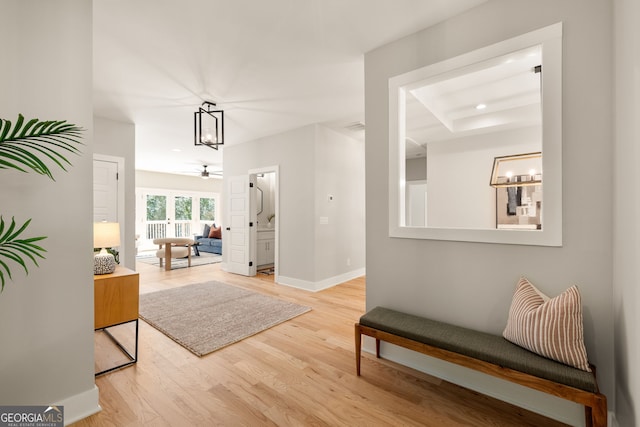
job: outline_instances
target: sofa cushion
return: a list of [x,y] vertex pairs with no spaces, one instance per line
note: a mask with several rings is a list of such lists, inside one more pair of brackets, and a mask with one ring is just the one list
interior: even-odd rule
[[202,246],[221,246],[222,242],[221,239],[207,238],[196,238],[197,242]]
[[202,236],[204,237],[208,237],[210,233],[210,229],[211,227],[209,225],[205,224],[203,229]]
[[216,227],[214,226],[210,228],[210,232],[208,236],[210,238],[222,239],[221,238],[222,236],[221,231],[221,227]]
[[205,237],[197,236],[195,240],[199,243],[198,250],[201,252],[205,252],[217,254],[222,254],[222,240],[220,239],[209,238]]

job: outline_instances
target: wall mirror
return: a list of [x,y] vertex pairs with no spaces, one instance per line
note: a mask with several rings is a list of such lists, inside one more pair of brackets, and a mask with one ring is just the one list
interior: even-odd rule
[[562,246],[562,124],[561,120],[562,66],[562,27],[560,23],[394,77],[389,80],[389,161],[390,237],[397,237],[480,242],[555,246]]
[[542,152],[516,155],[496,157],[493,164],[490,185],[496,189],[496,229],[504,229],[542,230],[542,203],[543,199],[542,186]]
[[258,186],[256,186],[256,214],[258,215],[262,213],[264,208],[264,197],[263,190]]

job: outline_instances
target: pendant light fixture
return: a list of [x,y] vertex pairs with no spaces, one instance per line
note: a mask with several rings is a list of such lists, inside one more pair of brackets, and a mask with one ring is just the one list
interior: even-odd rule
[[194,114],[194,144],[197,146],[206,146],[218,150],[218,147],[224,144],[224,112],[221,110],[215,110],[216,103],[205,100]]

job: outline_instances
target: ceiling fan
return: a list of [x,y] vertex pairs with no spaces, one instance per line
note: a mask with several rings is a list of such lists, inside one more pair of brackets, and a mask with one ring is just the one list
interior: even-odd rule
[[196,169],[188,171],[181,171],[173,172],[178,174],[185,175],[198,176],[204,179],[208,179],[213,177],[217,177],[222,178],[223,172],[221,169],[212,171],[208,169],[209,165],[205,164],[202,164],[201,168]]
[[200,173],[200,176],[204,179],[209,179],[210,177],[210,175],[217,176],[222,176],[222,171],[219,171],[211,172],[207,169],[208,167],[209,166],[205,164],[204,166],[203,164],[203,169]]

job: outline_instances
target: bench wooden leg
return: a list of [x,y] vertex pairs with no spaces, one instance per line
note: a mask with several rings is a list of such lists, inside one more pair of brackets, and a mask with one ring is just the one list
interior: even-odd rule
[[585,427],[593,427],[593,423],[592,408],[588,406],[586,406],[584,407],[585,415]]
[[361,334],[360,327],[358,323],[356,323],[355,326],[355,348],[356,364],[357,376],[360,376],[361,358]]
[[380,339],[377,339],[376,337],[376,357],[379,358],[380,358]]
[[594,404],[590,407],[585,405],[585,423],[586,427],[607,427],[608,420],[607,407],[606,397],[603,395],[596,395],[594,398]]

